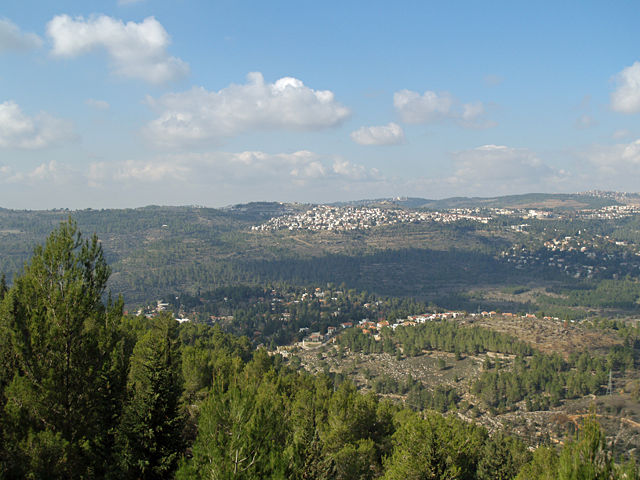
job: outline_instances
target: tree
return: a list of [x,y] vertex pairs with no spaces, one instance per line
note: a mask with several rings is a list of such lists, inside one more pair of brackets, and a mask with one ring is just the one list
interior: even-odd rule
[[6,281],[6,277],[4,273],[3,273],[0,278],[0,301],[2,300],[8,291],[8,287]]
[[523,467],[516,478],[520,480],[606,480],[622,478],[631,480],[638,478],[640,473],[633,462],[620,466],[614,464],[611,451],[606,448],[604,436],[594,414],[590,414],[584,421],[577,436],[565,443],[559,455],[552,448],[540,447],[534,452],[532,461]]
[[498,432],[486,442],[480,459],[478,463],[478,469],[477,476],[479,480],[510,480],[514,478],[525,464],[531,460],[531,455],[524,444],[513,437],[506,436],[503,432]]
[[104,259],[102,249],[95,234],[90,240],[83,239],[72,219],[61,224],[47,239],[45,245],[36,247],[32,258],[4,297],[0,311],[0,352],[10,353],[11,363],[4,366],[4,414],[3,439],[8,452],[5,468],[11,476],[77,477],[102,474],[109,462],[105,448],[112,433],[114,398],[110,398],[118,389],[118,382],[123,370],[112,368],[115,320],[121,316],[122,302],[103,304],[103,297],[110,271]]
[[288,429],[286,421],[284,399],[278,389],[279,378],[271,368],[271,358],[263,351],[259,350],[254,354],[254,358],[240,370],[228,372],[229,378],[218,372],[208,396],[202,404],[198,421],[198,435],[192,447],[192,458],[181,466],[175,478],[217,478],[221,479],[290,478],[287,474],[288,463],[286,454]]
[[474,478],[477,464],[487,437],[486,430],[471,424],[467,424],[453,417],[445,417],[436,413],[428,413],[424,419],[415,414],[404,411],[395,416],[400,428],[393,434],[394,451],[385,461],[386,470],[383,479],[388,480],[429,479],[461,479]]
[[558,455],[555,449],[551,447],[541,446],[534,451],[532,460],[521,469],[515,480],[556,480],[557,478]]
[[564,447],[558,462],[558,479],[563,480],[607,480],[613,477],[614,465],[611,452],[606,449],[605,439],[594,413],[585,418],[579,434],[576,439],[569,441]]
[[118,439],[122,469],[132,478],[149,479],[171,478],[183,449],[182,433],[184,426],[184,416],[181,409],[180,400],[182,393],[181,358],[177,330],[177,322],[171,317],[166,315],[157,318],[151,329],[142,336],[135,346],[131,360],[131,367],[127,389],[129,397],[123,413]]

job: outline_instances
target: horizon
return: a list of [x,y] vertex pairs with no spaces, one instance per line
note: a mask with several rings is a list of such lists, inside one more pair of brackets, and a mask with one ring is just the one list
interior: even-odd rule
[[635,191],[640,183],[640,57],[634,5],[536,3],[524,6],[505,2],[482,5],[466,0],[453,5],[378,2],[312,5],[289,1],[255,5],[227,2],[148,0],[110,0],[97,7],[78,0],[66,0],[52,4],[27,0],[6,6],[0,18],[0,66],[12,75],[0,75],[0,206],[14,209],[89,208],[128,208],[132,205],[205,205],[212,208],[267,199],[289,203],[328,203],[375,197],[418,197],[432,199],[503,196],[527,192]]
[[632,196],[640,196],[640,191],[634,192],[592,190],[579,192],[557,192],[553,193],[537,192],[527,192],[520,194],[513,194],[490,196],[468,196],[458,195],[449,197],[431,198],[404,196],[368,198],[361,198],[337,201],[317,202],[302,202],[294,201],[290,202],[275,200],[256,200],[215,206],[194,204],[149,204],[121,207],[81,207],[75,208],[65,207],[33,208],[10,208],[0,205],[0,210],[41,212],[50,212],[63,211],[76,212],[90,210],[100,211],[105,210],[133,210],[156,207],[161,208],[201,208],[219,210],[248,205],[255,203],[303,205],[315,205],[356,204],[362,202],[378,202],[395,201],[400,202],[408,200],[423,200],[427,202],[440,202],[459,199],[470,200],[484,200],[499,199],[507,197],[524,197],[534,195],[563,196],[598,196],[594,194]]

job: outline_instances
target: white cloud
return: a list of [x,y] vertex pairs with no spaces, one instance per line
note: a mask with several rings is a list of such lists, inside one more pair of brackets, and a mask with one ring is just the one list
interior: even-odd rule
[[458,121],[462,126],[472,128],[487,128],[496,125],[491,122],[481,121],[485,112],[483,102],[475,102],[462,104],[448,92],[440,92],[426,91],[421,95],[416,92],[405,89],[394,93],[394,106],[402,121],[411,124],[431,123],[448,119]]
[[0,52],[15,51],[23,51],[38,48],[42,45],[42,41],[40,37],[33,33],[25,33],[21,31],[19,27],[6,18],[0,18]]
[[567,178],[567,172],[556,169],[546,164],[533,152],[529,150],[496,145],[485,145],[473,149],[452,153],[455,170],[453,175],[445,180],[448,184],[455,187],[457,191],[467,194],[490,196],[495,195],[522,192],[557,190],[559,185]]
[[95,109],[102,110],[107,110],[111,107],[107,101],[102,100],[90,99],[92,98],[85,100],[85,104],[90,107]]
[[273,154],[257,151],[248,151],[235,153],[223,152],[214,152],[198,154],[183,154],[169,155],[146,161],[96,162],[90,164],[86,173],[86,178],[89,186],[102,186],[115,183],[154,183],[169,182],[196,188],[220,183],[237,185],[252,189],[256,188],[256,180],[260,180],[259,185],[268,185],[276,191],[280,188],[309,185],[372,182],[381,181],[381,175],[377,170],[358,165],[341,158],[324,157],[309,151],[303,150],[298,152]]
[[155,183],[165,181],[183,183],[187,180],[193,169],[189,165],[182,162],[177,162],[170,159],[156,159],[158,160],[140,161],[129,160],[118,162],[94,162],[90,164],[86,173],[86,178],[90,187],[100,187],[112,182],[123,183]]
[[571,152],[578,166],[576,170],[579,174],[580,190],[598,189],[605,190],[630,191],[637,191],[640,183],[640,139],[628,142],[609,145],[593,145],[585,149]]
[[586,151],[581,154],[588,162],[597,169],[599,176],[610,179],[615,178],[625,181],[622,184],[628,185],[630,181],[636,185],[633,189],[637,191],[637,186],[640,181],[640,139],[628,143],[624,143],[607,146],[595,146]]
[[126,161],[118,167],[114,175],[115,180],[130,180],[150,182],[155,182],[163,180],[184,181],[187,175],[191,170],[186,166],[168,162],[142,162]]
[[[373,191],[382,196],[395,194],[391,183],[376,170],[333,155],[326,156],[305,150],[295,152],[273,153],[258,151],[228,152],[214,151],[203,153],[170,153],[143,160],[111,161],[99,161],[84,165],[82,174],[84,178],[77,185],[91,201],[91,206],[124,206],[152,204],[171,204],[224,205],[266,200],[283,201],[322,202],[366,198]],[[57,198],[63,196],[61,191]]]
[[453,99],[448,92],[437,93],[432,91],[427,91],[422,95],[416,92],[405,89],[394,93],[394,106],[404,122],[414,124],[431,122],[450,115],[453,103]]
[[354,164],[346,160],[338,158],[334,162],[332,168],[333,173],[336,175],[351,181],[364,181],[368,182],[385,181],[382,175],[376,168],[368,169],[364,165]]
[[24,180],[24,176],[21,172],[17,172],[10,166],[6,165],[2,165],[0,168],[0,183],[6,184],[11,183],[18,183]]
[[26,171],[17,171],[9,166],[0,166],[0,182],[10,184],[15,184],[27,186],[56,185],[68,184],[77,178],[77,173],[70,166],[51,160],[52,161],[42,163],[30,170]]
[[100,48],[105,49],[111,61],[113,72],[119,76],[138,79],[156,84],[164,83],[178,79],[188,74],[189,70],[188,64],[178,58],[170,56],[166,50],[171,40],[163,26],[154,17],[149,17],[139,23],[122,21],[103,15],[86,19],[82,17],[71,18],[67,15],[57,15],[47,25],[47,33],[53,42],[52,54],[59,57],[75,57]]
[[404,142],[404,133],[401,126],[392,122],[385,126],[364,126],[352,132],[350,135],[353,141],[361,145],[396,145]]
[[371,180],[377,177],[379,173],[374,169],[367,170],[364,166],[354,164],[341,158],[324,157],[308,150],[302,150],[297,152],[272,154],[256,151],[250,151],[237,153],[215,154],[204,155],[203,159],[205,164],[212,165],[226,169],[226,174],[236,178],[267,178],[287,181],[287,179],[300,181],[313,180]]
[[617,87],[611,95],[611,108],[615,111],[622,113],[631,114],[640,112],[640,62],[636,61],[630,66],[623,69],[620,73],[616,75],[616,79]]
[[45,112],[41,112],[32,117],[24,114],[19,106],[14,101],[7,101],[0,104],[0,148],[39,149],[74,138],[73,128],[70,122],[56,118]]
[[468,122],[472,122],[480,116],[484,114],[484,105],[480,102],[473,102],[475,103],[464,104],[461,117],[464,121]]
[[72,170],[67,166],[52,160],[51,161],[43,163],[38,166],[28,173],[26,177],[32,183],[46,182],[55,183],[63,183],[70,178],[73,174]]
[[484,104],[481,102],[474,102],[472,103],[462,104],[462,113],[452,115],[455,119],[459,114],[458,122],[461,125],[466,128],[483,129],[495,127],[498,123],[484,119],[485,111]]
[[159,117],[150,123],[144,131],[155,144],[175,147],[194,143],[215,141],[251,130],[285,129],[290,130],[316,130],[338,125],[350,115],[350,110],[336,101],[333,92],[326,90],[314,90],[304,85],[302,81],[289,77],[282,78],[273,83],[265,83],[262,74],[254,72],[247,75],[247,84],[233,84],[217,92],[195,87],[186,92],[166,94],[158,99],[148,98],[149,105],[159,112]]

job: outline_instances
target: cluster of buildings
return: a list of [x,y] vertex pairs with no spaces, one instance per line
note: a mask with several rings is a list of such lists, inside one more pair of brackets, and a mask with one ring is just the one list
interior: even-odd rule
[[593,190],[578,193],[578,195],[589,196],[597,198],[610,199],[623,202],[628,200],[631,198],[638,198],[638,193],[621,192],[611,191]]
[[[497,317],[501,317],[511,319],[519,318],[533,321],[539,317],[531,313],[519,314],[508,312],[484,311],[476,313],[469,313],[461,311],[448,311],[439,313],[428,313],[410,316],[404,319],[399,319],[392,323],[386,320],[373,321],[367,318],[361,320],[354,326],[352,322],[341,323],[339,327],[333,326],[329,326],[325,334],[318,332],[313,332],[307,335],[301,344],[304,346],[306,342],[326,342],[331,340],[342,330],[353,327],[361,330],[363,334],[372,335],[375,340],[379,340],[381,331],[385,328],[390,328],[394,330],[399,327],[411,327],[428,322],[437,321],[442,321],[456,319],[466,319],[472,322],[477,319]],[[558,317],[545,316],[543,320],[560,321]],[[309,328],[301,328],[299,332],[308,333]]]
[[632,216],[640,213],[640,206],[636,205],[614,205],[610,206],[606,206],[596,210],[585,210],[581,212],[580,217],[587,219],[607,219],[607,220],[624,218]]
[[[162,301],[163,300],[158,300],[155,305],[151,304],[144,307],[140,308],[136,311],[136,315],[140,316],[143,315],[148,318],[152,318],[156,316],[161,313],[169,310],[171,306],[170,304]],[[190,319],[186,317],[184,313],[181,311],[176,320],[181,323],[190,321]]]
[[[437,211],[418,211],[395,208],[385,208],[362,206],[340,206],[318,205],[304,212],[273,217],[265,223],[250,227],[254,231],[297,230],[328,231],[340,231],[363,230],[378,226],[398,224],[430,222],[451,223],[464,220],[486,223],[499,216],[509,216],[524,219],[564,219],[568,214],[549,210],[526,208],[455,208]],[[618,219],[640,214],[640,203],[608,206],[597,209],[586,209],[569,214],[572,218],[595,219]],[[524,231],[522,224],[511,227],[518,231]]]
[[606,235],[584,236],[580,237],[581,232],[579,230],[577,236],[567,236],[544,241],[541,248],[533,250],[524,246],[516,245],[500,253],[500,257],[510,263],[515,264],[515,268],[520,269],[535,266],[542,266],[558,268],[567,274],[579,278],[589,278],[612,269],[620,270],[621,274],[640,271],[640,252],[636,251],[633,246],[624,241],[616,240]]
[[[374,334],[385,328],[390,328],[394,330],[400,326],[413,326],[431,321],[439,321],[453,319],[467,315],[465,312],[457,311],[448,311],[448,312],[424,314],[409,316],[405,319],[398,319],[394,324],[384,320],[373,322],[368,319],[361,320],[356,327],[362,330],[366,334],[372,333]],[[475,316],[477,314],[471,314]]]
[[411,211],[399,209],[384,209],[376,207],[339,207],[320,205],[302,213],[270,218],[265,224],[250,227],[254,231],[294,230],[335,231],[363,230],[378,226],[408,223],[433,222],[452,223],[463,219],[486,223],[492,218],[481,214],[479,209],[455,209],[443,211]]

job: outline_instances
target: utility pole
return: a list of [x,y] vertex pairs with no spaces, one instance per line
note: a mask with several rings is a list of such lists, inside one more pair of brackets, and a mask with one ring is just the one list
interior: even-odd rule
[[609,374],[609,378],[607,390],[607,395],[612,395],[612,371],[610,370]]

